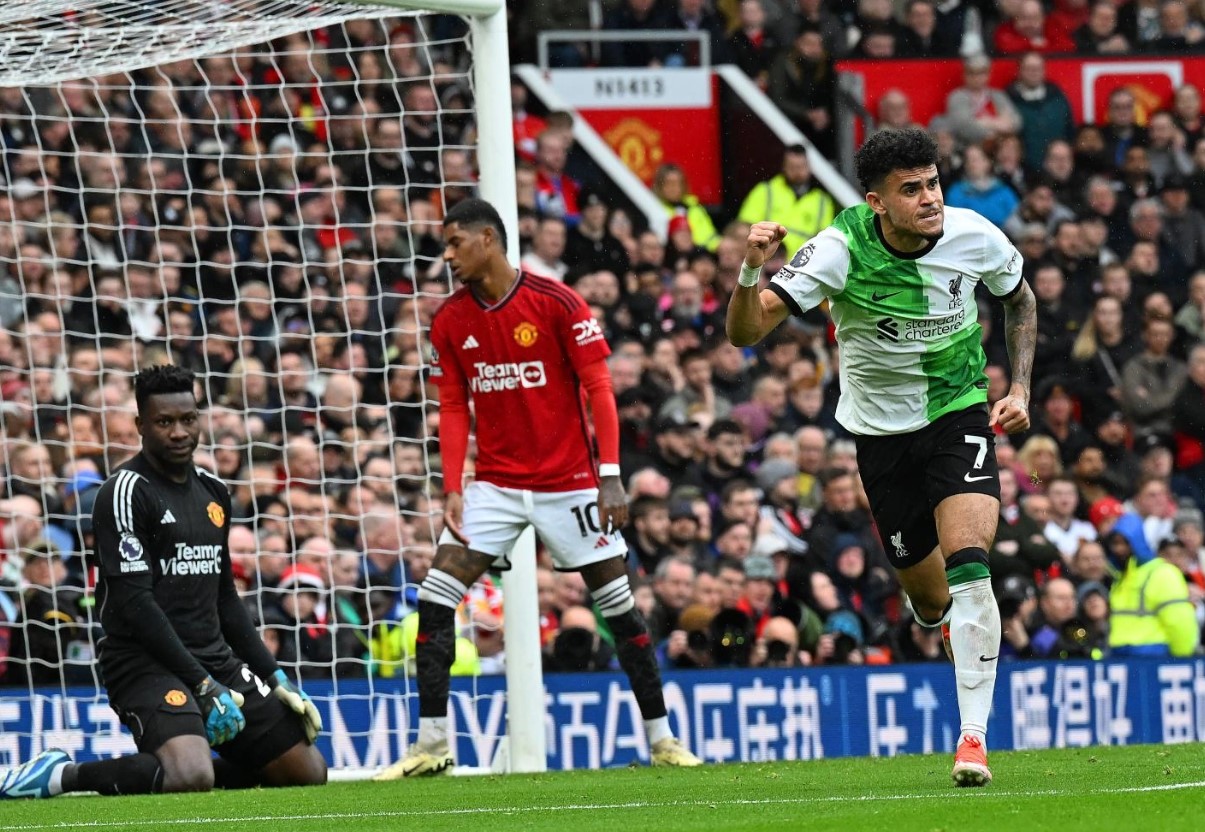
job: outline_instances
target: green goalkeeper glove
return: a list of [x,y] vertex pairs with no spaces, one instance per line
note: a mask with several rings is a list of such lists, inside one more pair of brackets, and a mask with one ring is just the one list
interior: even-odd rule
[[302,721],[308,742],[312,745],[323,727],[321,716],[309,695],[295,685],[288,679],[283,670],[277,669],[272,678],[275,683],[273,691],[277,698],[283,702],[288,708],[298,714]]

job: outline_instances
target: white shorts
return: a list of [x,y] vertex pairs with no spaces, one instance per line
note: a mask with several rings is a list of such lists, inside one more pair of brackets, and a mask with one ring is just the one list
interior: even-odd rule
[[[464,489],[463,535],[469,540],[469,550],[495,557],[494,568],[510,569],[510,552],[520,534],[530,525],[549,551],[556,569],[560,571],[577,571],[590,564],[626,555],[628,547],[621,533],[604,534],[600,527],[597,488],[560,492],[536,492],[502,487],[475,480]],[[460,544],[446,529],[438,540],[440,544]]]

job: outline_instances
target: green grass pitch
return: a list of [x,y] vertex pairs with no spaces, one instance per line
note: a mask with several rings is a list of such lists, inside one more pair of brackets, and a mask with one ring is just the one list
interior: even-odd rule
[[301,832],[411,830],[415,832],[537,830],[561,832],[707,830],[836,830],[884,832],[947,830],[951,832],[1070,830],[1145,832],[1201,829],[1205,824],[1205,745],[1191,744],[1001,753],[990,755],[996,783],[982,790],[955,789],[949,782],[949,755],[717,765],[681,770],[638,768],[506,776],[449,777],[392,783],[344,782],[317,788],[120,798],[76,797],[0,804],[0,832],[44,830],[247,830]]

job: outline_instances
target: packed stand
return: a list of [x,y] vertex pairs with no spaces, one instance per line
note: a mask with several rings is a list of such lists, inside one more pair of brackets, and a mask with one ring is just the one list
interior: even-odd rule
[[[390,26],[347,24],[314,53],[302,38],[141,78],[144,86],[66,84],[61,92],[4,90],[5,183],[0,210],[0,382],[5,442],[0,610],[3,684],[92,685],[96,632],[86,569],[91,503],[104,476],[138,449],[129,381],[135,367],[170,359],[200,372],[206,446],[198,461],[230,484],[237,509],[229,546],[240,588],[280,662],[305,677],[401,676],[412,666],[415,592],[433,557],[441,507],[438,410],[427,377],[426,329],[451,287],[441,261],[440,217],[448,205],[475,193],[474,128],[455,20],[426,18]],[[698,204],[680,167],[665,165],[654,184],[671,222],[663,240],[578,177],[569,115],[530,113],[521,84],[512,89],[523,267],[562,279],[586,297],[608,337],[633,521],[627,530],[637,594],[666,667],[781,666],[945,660],[939,636],[913,623],[865,504],[853,444],[833,417],[839,385],[830,326],[821,312],[780,328],[757,351],[734,348],[723,336],[723,312],[741,265],[748,222],[776,218],[793,232],[780,259],[828,224],[839,207],[814,181],[800,148],[787,148],[780,173],[754,188],[730,223]],[[1042,316],[1030,436],[999,439],[1002,489],[1000,532],[991,554],[1009,658],[1107,656],[1112,602],[1134,598],[1115,566],[1123,552],[1189,599],[1194,615],[1151,630],[1177,656],[1198,649],[1205,612],[1205,449],[1205,215],[1205,147],[1198,89],[1177,90],[1174,108],[1138,127],[1132,94],[1114,93],[1106,125],[1082,127],[1055,117],[1060,92],[1042,76],[1042,57],[1028,54],[1016,85],[986,94],[981,58],[967,59],[965,87],[931,128],[941,141],[946,191],[999,223],[1022,251]],[[615,656],[579,576],[539,570],[541,634],[549,670],[611,669]],[[499,672],[504,666],[501,575],[478,583],[464,605],[454,673]],[[992,402],[1009,389],[999,310],[984,303],[981,314]],[[987,94],[1003,104],[986,120],[959,101]],[[416,46],[418,24],[452,44],[440,50]]]

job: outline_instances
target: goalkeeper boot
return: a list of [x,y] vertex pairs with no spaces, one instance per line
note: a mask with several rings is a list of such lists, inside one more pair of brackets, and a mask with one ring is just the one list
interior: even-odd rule
[[959,744],[955,756],[955,761],[952,772],[952,780],[958,787],[980,787],[989,784],[992,780],[992,775],[988,766],[987,756],[982,743],[977,736],[964,736]]
[[35,798],[53,797],[61,792],[61,776],[56,779],[54,775],[71,762],[70,756],[62,750],[51,749],[42,752],[24,764],[6,771],[0,774],[0,799]]
[[950,628],[948,624],[941,624],[940,629],[944,651],[951,663],[954,663],[954,655],[951,640]]
[[454,764],[446,739],[427,746],[417,743],[411,746],[409,754],[402,760],[392,765],[373,777],[374,782],[389,781],[412,777],[440,775],[450,771]]
[[653,744],[651,751],[651,762],[653,766],[693,767],[702,765],[703,761],[690,752],[677,738],[671,736],[658,741]]

